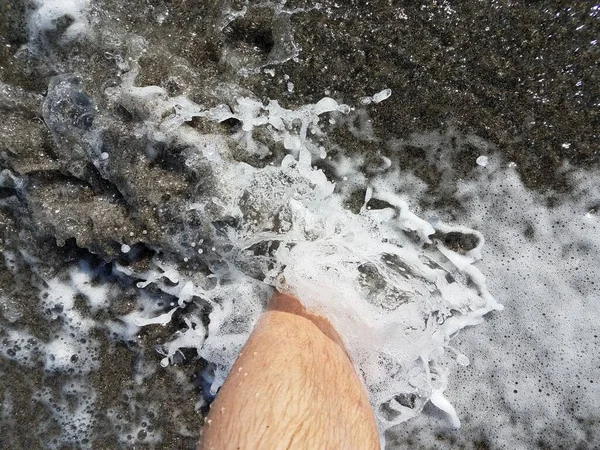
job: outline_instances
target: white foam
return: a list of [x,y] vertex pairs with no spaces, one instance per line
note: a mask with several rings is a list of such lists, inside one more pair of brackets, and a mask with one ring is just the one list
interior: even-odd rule
[[[581,417],[589,417],[599,411],[596,399],[600,397],[598,354],[598,315],[600,311],[598,283],[600,268],[597,263],[600,255],[600,220],[596,210],[600,193],[597,171],[566,168],[568,195],[530,190],[524,185],[514,164],[502,163],[500,155],[493,155],[486,171],[476,171],[471,179],[460,181],[457,198],[462,208],[457,220],[477,227],[486,235],[485,257],[480,264],[481,271],[489,275],[487,282],[507,308],[500,317],[458,337],[461,349],[470,355],[471,366],[452,381],[453,389],[448,389],[447,395],[465,421],[465,434],[455,434],[457,447],[470,447],[473,434],[488,437],[498,449],[530,448],[536,440],[543,446],[596,447],[600,436],[582,421]],[[422,418],[397,429],[398,433],[407,437],[399,443],[416,441],[431,447],[439,445],[436,434],[445,430],[441,423],[433,428]],[[519,418],[517,426],[512,420]]]
[[184,319],[187,329],[178,331],[172,340],[162,345],[160,352],[166,357],[161,360],[161,366],[165,367],[169,365],[171,358],[181,349],[196,349],[199,354],[204,343],[206,331],[201,321],[198,317],[188,317]]
[[164,325],[168,324],[171,321],[173,313],[179,308],[177,306],[166,313],[160,315],[155,317],[149,318],[145,318],[139,317],[138,313],[135,314],[135,318],[133,319],[133,323],[137,326],[141,327],[155,324]]
[[[209,203],[220,206],[223,215],[237,217],[239,228],[210,238],[232,249],[221,256],[226,264],[214,272],[218,285],[208,291],[181,279],[174,268],[163,264],[163,272],[143,275],[139,287],[153,283],[180,299],[178,308],[184,308],[193,290],[212,306],[205,341],[200,336],[205,330],[193,322],[162,350],[167,365],[179,345],[196,347],[202,357],[216,365],[213,392],[219,387],[263,308],[271,290],[264,283],[298,296],[308,307],[327,317],[340,333],[366,385],[382,430],[415,416],[432,396],[435,404],[449,414],[454,425],[460,421],[443,394],[447,384],[447,370],[437,365],[451,336],[464,327],[480,323],[487,312],[501,307],[488,292],[482,274],[472,265],[481,257],[482,236],[471,229],[446,226],[438,221],[432,224],[413,213],[405,199],[395,193],[399,181],[389,182],[391,174],[395,173],[390,160],[382,162],[381,170],[368,181],[357,168],[357,162],[339,158],[336,171],[354,179],[354,187],[364,187],[367,193],[359,215],[350,212],[323,172],[312,167],[313,161],[321,158],[322,150],[310,137],[309,126],[318,130],[320,115],[345,113],[352,108],[327,97],[294,110],[283,108],[276,100],[263,103],[248,97],[238,97],[231,107],[222,105],[207,109],[180,98],[169,98],[161,87],[136,87],[134,75],[121,86],[106,91],[112,99],[143,115],[146,135],[166,142],[182,140],[197,151],[188,151],[186,163],[191,169],[197,164],[209,164],[217,176],[212,197],[190,204],[190,208],[206,212]],[[271,150],[252,136],[260,127],[274,143],[281,142],[290,153],[278,166],[252,167],[234,160],[225,140],[202,134],[163,114],[176,104],[182,117],[198,117],[218,122],[233,118],[241,122],[241,130],[232,138],[249,152],[265,157]],[[479,237],[479,246],[463,255],[448,248],[431,236],[451,232],[472,234]],[[256,244],[278,242],[265,277],[254,280],[238,268],[267,266],[265,258],[249,250]],[[260,211],[259,219],[246,217],[245,195],[251,195],[252,211]],[[171,313],[137,320],[137,324],[163,323]],[[390,206],[380,210],[371,210],[366,206],[372,197]],[[177,286],[171,288],[160,281],[170,269]],[[386,90],[373,96],[379,102],[390,96],[392,91]],[[398,396],[412,397],[412,405],[406,406],[396,400]],[[275,230],[272,217],[279,216],[279,226]]]
[[109,305],[109,296],[110,290],[108,286],[99,282],[95,285],[93,284],[91,274],[89,268],[80,266],[78,270],[75,269],[70,272],[70,279],[73,286],[79,293],[83,294],[91,308],[94,312],[100,309],[105,308]]
[[65,31],[61,38],[65,42],[73,41],[82,37],[89,31],[90,23],[88,15],[90,7],[90,0],[36,0],[36,9],[31,15],[29,23],[30,39],[38,39],[45,33],[56,29],[57,21],[63,17],[67,17],[73,21]]
[[[76,442],[81,449],[90,449],[93,441],[92,436],[95,421],[94,416],[94,409],[96,394],[87,384],[84,380],[77,380],[62,386],[57,395],[50,388],[43,388],[34,394],[33,400],[41,403],[51,412],[53,417],[60,427],[61,433],[58,438],[44,440],[44,447],[51,449],[59,449]],[[74,403],[73,399],[78,399]]]

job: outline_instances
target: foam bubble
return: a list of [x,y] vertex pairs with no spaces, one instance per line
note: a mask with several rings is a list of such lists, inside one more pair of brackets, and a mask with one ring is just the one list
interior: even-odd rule
[[361,103],[364,105],[368,105],[372,103],[378,104],[379,103],[387,99],[391,96],[392,92],[392,90],[388,88],[378,92],[371,96],[367,96],[360,99]]
[[41,403],[51,412],[53,417],[60,427],[61,434],[57,437],[44,441],[44,447],[51,449],[60,449],[77,441],[80,448],[87,449],[91,448],[94,420],[93,413],[96,397],[96,393],[82,380],[76,380],[62,386],[57,394],[48,388],[43,388],[34,394],[33,400]]
[[373,98],[373,103],[379,103],[387,99],[391,96],[392,92],[392,90],[388,88],[387,88],[373,95],[372,100]]
[[484,155],[480,155],[476,160],[476,162],[479,166],[486,167],[488,164],[488,157]]

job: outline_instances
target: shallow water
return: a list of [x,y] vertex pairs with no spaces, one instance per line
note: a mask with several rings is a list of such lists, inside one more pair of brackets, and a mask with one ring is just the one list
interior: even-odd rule
[[378,5],[216,2],[203,6],[75,1],[0,4],[0,103],[3,266],[0,297],[1,447],[6,448],[193,448],[202,416],[274,288],[287,290],[328,317],[341,333],[369,392],[387,448],[595,448],[598,444],[598,307],[598,126],[598,8],[591,4],[523,7],[502,1],[460,7],[447,1],[413,6],[381,1]]

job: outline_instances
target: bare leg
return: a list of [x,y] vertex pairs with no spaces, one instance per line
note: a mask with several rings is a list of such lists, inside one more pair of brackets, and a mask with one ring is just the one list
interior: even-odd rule
[[363,387],[338,335],[327,320],[307,312],[296,298],[276,293],[268,309],[262,316],[215,400],[205,423],[198,449],[207,450],[237,449],[241,450],[298,449],[314,450],[319,449],[368,450],[380,448],[378,433],[372,411]]

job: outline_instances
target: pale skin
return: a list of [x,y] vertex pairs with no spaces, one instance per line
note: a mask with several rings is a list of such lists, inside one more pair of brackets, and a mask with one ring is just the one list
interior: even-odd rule
[[198,450],[228,450],[283,449],[316,450],[320,449],[367,450],[380,449],[379,437],[374,417],[365,391],[339,336],[327,320],[306,310],[296,298],[287,295],[276,293],[253,331],[211,407],[201,432]]

